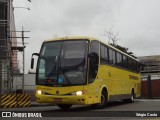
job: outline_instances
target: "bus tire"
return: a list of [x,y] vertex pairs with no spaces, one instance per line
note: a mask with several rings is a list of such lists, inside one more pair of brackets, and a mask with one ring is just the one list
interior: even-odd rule
[[131,94],[129,99],[125,99],[125,102],[130,103],[134,102],[134,90],[132,88]]
[[99,109],[105,108],[107,106],[108,96],[107,91],[105,90],[103,90],[101,94],[101,103],[95,104],[92,105],[92,107]]
[[57,104],[58,107],[64,110],[66,110],[70,109],[72,105],[70,104]]

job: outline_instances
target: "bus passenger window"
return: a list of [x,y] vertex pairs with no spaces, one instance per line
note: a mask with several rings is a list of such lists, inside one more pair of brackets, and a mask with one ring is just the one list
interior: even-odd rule
[[117,59],[117,63],[115,63],[119,66],[122,66],[122,62],[123,64],[122,59],[122,54],[118,52],[117,53],[116,55]]
[[111,49],[109,49],[109,63],[114,64],[116,63],[116,60],[115,51]]
[[116,62],[116,53],[117,52],[113,51],[113,64],[117,63]]
[[100,62],[104,64],[108,63],[108,48],[105,46],[101,44],[100,53],[101,58],[100,56]]
[[128,68],[129,70],[133,70],[133,64],[132,66],[133,62],[129,57],[128,59]]
[[140,72],[140,68],[141,66],[139,62],[137,62],[136,67],[137,65],[136,70],[136,72],[139,73]]
[[133,69],[136,73],[137,65],[137,63],[134,59],[133,61]]
[[109,56],[108,55],[108,49],[109,48],[105,47],[105,53],[104,58],[107,63],[108,63]]
[[128,64],[128,60],[126,56],[123,56],[123,67],[126,68],[127,68]]
[[103,45],[101,45],[100,52],[100,63],[105,63],[105,49]]
[[113,53],[112,49],[109,49],[109,63],[113,64]]

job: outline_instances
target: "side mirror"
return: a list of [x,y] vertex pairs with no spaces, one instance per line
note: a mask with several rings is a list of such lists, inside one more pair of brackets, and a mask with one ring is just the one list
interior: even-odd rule
[[87,56],[90,58],[90,66],[93,72],[94,70],[96,72],[98,69],[98,65],[99,61],[98,56],[96,53],[92,53]]
[[33,53],[32,56],[32,58],[35,54],[35,56],[39,56],[39,53]]
[[91,58],[91,54],[89,52],[88,57],[89,58]]
[[95,57],[95,53],[89,53],[88,56],[90,59],[94,59]]
[[94,62],[98,64],[98,55],[97,54],[93,52],[93,53],[88,54],[88,57]]
[[38,53],[34,53],[32,54],[31,63],[31,69],[35,68],[34,67],[34,60],[33,56],[38,56],[39,58],[40,54]]
[[31,61],[31,69],[33,69],[34,65],[34,58],[32,58]]

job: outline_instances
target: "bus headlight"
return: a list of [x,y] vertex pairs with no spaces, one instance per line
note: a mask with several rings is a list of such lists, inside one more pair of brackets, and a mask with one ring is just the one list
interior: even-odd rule
[[42,91],[41,90],[37,90],[37,94],[41,95],[42,93]]
[[79,96],[85,94],[87,92],[84,90],[81,91],[73,92],[72,95],[76,95]]
[[41,90],[36,90],[36,93],[40,95],[43,95],[41,94],[45,95],[45,92]]
[[78,91],[77,90],[76,95],[82,95],[84,93],[82,91]]

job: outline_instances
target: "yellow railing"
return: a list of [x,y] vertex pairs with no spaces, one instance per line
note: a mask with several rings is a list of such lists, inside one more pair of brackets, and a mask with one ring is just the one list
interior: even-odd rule
[[1,102],[0,107],[3,108],[10,108],[25,107],[29,107],[30,105],[30,95],[28,94],[3,94],[1,97]]

